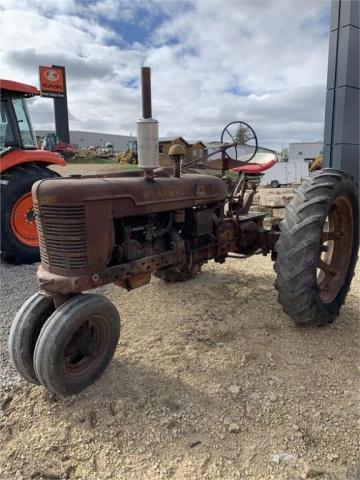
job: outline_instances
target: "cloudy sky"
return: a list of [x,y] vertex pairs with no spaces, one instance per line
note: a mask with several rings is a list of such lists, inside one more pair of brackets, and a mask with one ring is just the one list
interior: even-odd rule
[[[278,148],[290,141],[314,141],[322,139],[326,85],[330,0],[82,0],[0,0],[0,57],[2,77],[38,85],[38,65],[66,65],[71,129],[126,134],[135,133],[135,120],[141,116],[139,82],[141,65],[152,66],[153,115],[160,121],[160,136],[181,135],[188,139],[218,140],[223,126],[234,120],[242,120],[251,124],[257,133],[261,145]],[[54,119],[52,99],[32,99],[31,110],[35,128],[42,129],[53,128]]]

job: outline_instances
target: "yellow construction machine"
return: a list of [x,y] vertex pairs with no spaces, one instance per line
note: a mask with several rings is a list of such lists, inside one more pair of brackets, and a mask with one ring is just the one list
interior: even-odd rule
[[324,157],[323,152],[320,152],[309,165],[309,172],[312,172],[316,170],[321,170],[322,168]]
[[117,162],[123,164],[136,164],[138,163],[137,150],[137,144],[136,140],[132,141],[128,141],[128,148],[126,151],[118,153],[116,157]]

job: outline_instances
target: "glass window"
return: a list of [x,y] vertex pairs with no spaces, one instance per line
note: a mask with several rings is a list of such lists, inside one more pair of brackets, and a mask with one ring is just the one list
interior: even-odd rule
[[9,114],[6,101],[1,101],[0,122],[0,150],[3,150],[9,147],[17,145],[15,135],[12,126],[10,122]]
[[197,158],[198,156],[198,152],[196,148],[195,147],[192,151],[192,154],[193,158]]
[[24,149],[25,148],[37,148],[36,140],[31,124],[29,120],[29,116],[26,103],[23,98],[13,98],[12,101],[14,107],[15,113],[17,120]]
[[163,144],[159,144],[159,153],[162,154],[164,153],[164,145]]

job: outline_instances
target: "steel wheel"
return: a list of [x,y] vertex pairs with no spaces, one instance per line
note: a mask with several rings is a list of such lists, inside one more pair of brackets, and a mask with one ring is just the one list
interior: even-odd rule
[[22,244],[32,247],[37,247],[38,245],[37,231],[31,193],[31,191],[22,196],[14,205],[11,212],[11,225],[15,236]]
[[330,303],[335,299],[344,283],[344,280],[348,269],[351,257],[351,250],[353,238],[353,211],[348,198],[344,197],[338,197],[332,206],[325,222],[323,232],[321,238],[320,252],[318,264],[317,284],[321,300],[325,303]]
[[120,322],[118,312],[112,303],[103,296],[95,294],[77,295],[60,306],[48,320],[42,330],[35,347],[34,362],[35,371],[40,382],[46,387],[56,393],[67,395],[77,393],[93,383],[100,377],[109,363],[116,349],[120,333]]
[[279,300],[284,310],[288,314],[299,324],[323,325],[334,321],[344,303],[351,284],[358,256],[359,242],[359,205],[357,187],[348,174],[334,169],[327,169],[314,173],[310,178],[304,179],[300,188],[296,191],[293,199],[286,207],[286,216],[280,226],[281,234],[276,244],[277,258],[274,268],[277,274],[275,286],[279,294]]
[[111,339],[111,330],[108,323],[102,321],[102,318],[97,316],[90,316],[86,322],[82,325],[74,333],[70,332],[64,343],[64,347],[61,356],[62,368],[65,375],[69,378],[81,378],[86,376],[99,366],[106,353],[108,345]]

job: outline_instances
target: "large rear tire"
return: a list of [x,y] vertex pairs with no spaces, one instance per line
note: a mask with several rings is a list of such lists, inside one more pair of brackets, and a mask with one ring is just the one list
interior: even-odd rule
[[31,192],[32,185],[38,180],[59,176],[56,172],[52,171],[45,167],[34,164],[25,164],[13,168],[1,175],[1,256],[3,260],[16,265],[25,263],[31,264],[40,260],[37,233],[32,201]]
[[301,186],[296,191],[293,200],[287,205],[285,218],[281,224],[281,235],[276,245],[277,259],[274,266],[277,276],[275,286],[279,294],[278,299],[284,310],[298,324],[324,325],[333,322],[338,314],[349,290],[358,257],[359,241],[359,208],[357,188],[349,174],[333,169],[325,169],[316,172],[309,178],[304,180]]

